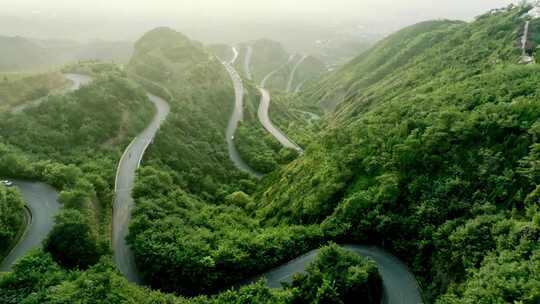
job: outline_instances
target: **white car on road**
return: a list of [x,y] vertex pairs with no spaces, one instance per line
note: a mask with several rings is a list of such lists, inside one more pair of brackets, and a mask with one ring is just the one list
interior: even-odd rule
[[7,187],[10,187],[14,185],[15,184],[11,181],[7,180],[3,180],[2,179],[1,184]]

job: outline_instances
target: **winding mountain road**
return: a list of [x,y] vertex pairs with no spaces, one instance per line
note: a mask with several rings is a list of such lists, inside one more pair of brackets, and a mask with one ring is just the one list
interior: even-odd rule
[[303,153],[302,148],[295,143],[290,139],[278,128],[274,126],[269,117],[270,95],[268,91],[260,86],[259,90],[261,94],[261,99],[258,110],[258,116],[259,120],[265,129],[277,139],[284,147],[296,150],[301,153]]
[[[388,304],[419,304],[423,303],[419,286],[414,276],[409,270],[406,265],[390,254],[377,247],[358,245],[345,245],[344,247],[362,256],[372,258],[376,263],[383,280],[384,290],[383,299],[383,303]],[[275,288],[279,288],[282,282],[290,282],[294,274],[300,272],[304,272],[308,264],[314,260],[319,250],[313,250],[298,258],[274,269],[257,278],[247,281],[253,282],[261,278],[266,278],[268,287]],[[278,71],[279,69],[272,72],[265,77],[261,83],[259,90],[261,94],[261,100],[259,105],[258,114],[259,120],[266,130],[270,133],[284,146],[288,148],[295,149],[301,153],[304,153],[302,149],[292,141],[280,130],[273,125],[269,117],[268,113],[270,102],[270,93],[264,87],[268,79]],[[299,63],[303,62],[302,58]],[[304,112],[308,114],[313,113]]]
[[239,169],[260,179],[263,175],[252,168],[243,161],[239,154],[234,142],[234,136],[239,123],[239,122],[243,120],[243,105],[244,89],[241,77],[231,65],[225,62],[222,62],[226,69],[233,83],[235,92],[235,105],[226,130],[226,139],[228,146],[229,155],[231,160],[235,165]]
[[[55,189],[41,182],[23,181],[14,181],[15,185],[21,192],[25,203],[29,221],[25,231],[19,241],[6,257],[0,264],[0,272],[5,271],[9,271],[16,261],[23,256],[30,250],[41,246],[43,241],[54,226],[55,218],[61,208],[58,202],[58,194]],[[91,82],[92,78],[85,75],[69,73],[63,75],[72,82],[71,86],[63,91],[64,93],[78,90],[81,86]],[[44,97],[33,101],[30,101],[13,108],[11,112],[15,114],[21,112],[26,108],[39,105],[47,97]]]
[[258,113],[258,117],[260,122],[267,131],[272,135],[280,142],[282,146],[298,151],[299,153],[303,153],[303,149],[289,138],[278,128],[272,123],[269,117],[269,111],[270,103],[271,99],[269,91],[265,89],[266,83],[272,76],[284,67],[288,65],[292,61],[293,57],[292,55],[284,65],[269,73],[262,81],[259,88],[258,88],[261,95],[261,100],[259,104]]
[[[66,73],[62,75],[71,81],[71,85],[67,89],[62,90],[61,94],[63,94],[77,90],[82,86],[87,84],[91,82],[92,78],[88,76],[80,74]],[[37,106],[43,102],[49,95],[46,96],[35,100],[25,102],[11,109],[11,113],[20,113],[25,109],[31,107]]]
[[0,265],[0,272],[10,271],[12,267],[18,259],[25,255],[29,250],[41,247],[43,241],[54,226],[55,218],[61,208],[58,202],[58,194],[55,189],[43,183],[26,181],[14,181],[15,185],[21,192],[27,208],[29,212],[29,222],[24,233],[18,243],[3,261]]
[[230,65],[233,66],[237,60],[239,56],[239,53],[236,47],[233,46],[232,49],[233,53],[233,57],[230,62]]
[[[423,303],[419,286],[415,278],[410,272],[407,266],[395,257],[378,247],[348,244],[343,247],[361,256],[370,258],[376,262],[378,269],[383,281],[383,304],[419,304]],[[304,273],[307,267],[316,257],[319,251],[318,249],[309,252],[260,276],[249,280],[244,283],[247,284],[255,282],[262,278],[266,279],[268,288],[281,288],[281,282],[291,282],[292,278],[295,273]],[[361,298],[358,303],[362,303]]]
[[113,228],[112,245],[114,252],[114,260],[119,270],[131,283],[143,284],[136,266],[133,253],[127,243],[125,239],[129,231],[129,223],[134,203],[131,193],[134,186],[136,171],[139,167],[145,152],[148,147],[152,142],[158,130],[170,111],[169,104],[164,100],[154,95],[146,93],[156,108],[157,112],[153,119],[146,129],[135,138],[126,149],[119,163],[117,171],[115,186],[115,198],[113,208]]
[[294,80],[294,77],[297,70],[300,66],[305,60],[308,56],[307,55],[303,55],[295,65],[291,71],[289,78],[289,80],[287,85],[286,92],[291,92]]

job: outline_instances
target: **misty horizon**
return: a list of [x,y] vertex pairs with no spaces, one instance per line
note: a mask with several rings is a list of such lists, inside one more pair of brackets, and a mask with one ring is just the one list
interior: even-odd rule
[[311,32],[342,31],[366,35],[382,36],[408,25],[431,19],[452,19],[468,21],[490,9],[507,5],[516,1],[502,0],[491,1],[477,0],[469,0],[445,1],[434,6],[432,1],[422,0],[403,1],[377,0],[356,1],[350,0],[335,1],[331,4],[324,0],[306,1],[257,1],[237,0],[224,2],[212,0],[186,1],[179,3],[172,0],[157,0],[150,3],[146,2],[121,0],[109,1],[76,1],[51,0],[46,2],[35,0],[21,0],[16,3],[0,0],[3,8],[0,14],[0,35],[39,38],[54,38],[84,41],[95,39],[117,41],[134,41],[145,32],[156,27],[165,26],[173,28],[186,34],[192,38],[207,43],[234,43],[261,38],[276,39],[281,29],[293,29],[298,31],[298,35]]

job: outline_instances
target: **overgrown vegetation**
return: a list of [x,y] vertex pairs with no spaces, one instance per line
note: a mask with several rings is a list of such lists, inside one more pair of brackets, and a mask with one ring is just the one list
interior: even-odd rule
[[19,192],[12,188],[7,188],[4,186],[0,186],[0,262],[6,256],[16,242],[24,230],[24,226],[26,223],[24,205],[22,198]]
[[207,293],[214,293],[297,256],[319,245],[321,237],[318,227],[305,227],[299,226],[262,228],[253,216],[256,206],[249,196],[241,192],[233,193],[217,204],[210,204],[186,193],[180,188],[174,185],[172,175],[150,168],[146,168],[140,171],[140,176],[134,191],[134,197],[137,202],[137,208],[133,216],[129,240],[133,247],[144,278],[155,288],[190,296]]
[[381,303],[382,293],[382,281],[375,264],[373,261],[362,258],[355,254],[334,244],[321,248],[315,260],[308,267],[305,274],[298,274],[293,278],[293,282],[286,287],[290,288],[292,296],[287,302],[292,303],[358,303],[359,300],[363,303]]

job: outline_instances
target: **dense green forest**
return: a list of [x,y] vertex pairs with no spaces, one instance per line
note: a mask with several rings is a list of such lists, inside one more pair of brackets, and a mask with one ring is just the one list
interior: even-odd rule
[[376,264],[372,261],[361,257],[335,244],[331,244],[322,248],[319,252],[316,259],[307,267],[305,274],[296,274],[291,284],[285,284],[291,291],[290,303],[356,303],[360,300],[364,303],[381,303],[382,291],[382,281],[377,269]]
[[[135,55],[130,65],[130,71],[167,87],[175,99],[171,101],[171,116],[158,133],[154,144],[145,160],[134,194],[137,204],[130,230],[130,240],[140,269],[145,279],[151,286],[188,295],[215,292],[318,246],[320,240],[319,229],[310,227],[261,228],[257,219],[251,218],[255,207],[249,195],[255,188],[254,179],[236,170],[229,159],[225,141],[225,128],[234,103],[234,91],[224,67],[200,45],[169,29],[160,28],[148,33],[137,42]],[[183,52],[183,56],[178,56],[178,52]],[[160,66],[159,71],[152,66]]]
[[40,105],[28,108],[21,113],[15,114],[8,112],[0,113],[0,176],[43,181],[61,190],[59,199],[63,207],[62,211],[51,234],[45,243],[46,250],[52,253],[55,260],[68,267],[85,268],[97,262],[100,256],[109,253],[110,217],[116,164],[120,156],[123,148],[138,131],[143,129],[153,114],[153,109],[145,94],[131,82],[117,69],[116,72],[96,73],[93,83],[75,92],[60,96],[49,97]]
[[325,234],[333,235],[335,239],[377,244],[389,249],[408,262],[421,280],[427,298],[438,303],[480,303],[509,302],[536,303],[540,301],[536,269],[540,266],[538,258],[538,180],[540,110],[538,103],[540,76],[539,66],[518,66],[520,55],[517,45],[525,21],[521,17],[527,9],[519,7],[508,12],[482,15],[473,23],[442,21],[425,22],[405,29],[387,38],[340,70],[323,80],[316,91],[306,92],[301,98],[328,104],[328,99],[339,98],[337,113],[325,121],[319,140],[309,146],[304,156],[266,179],[253,198],[258,202],[257,214],[267,226],[286,223],[309,225],[319,224]]
[[8,188],[2,185],[0,188],[0,261],[6,256],[23,232],[27,221],[25,213],[23,200],[19,192],[14,189]]
[[22,103],[44,97],[53,91],[58,90],[68,85],[68,81],[59,73],[53,72],[51,73],[47,73],[31,75],[23,75],[21,76],[9,74],[0,74],[0,111],[4,111],[12,107]]
[[198,43],[191,40],[179,33],[167,28],[159,28],[144,35],[136,44],[135,54],[128,67],[128,72],[136,77],[146,79],[153,83],[143,82],[149,90],[163,96],[160,87],[171,93],[171,113],[159,132],[145,159],[147,165],[154,166],[167,171],[174,176],[174,181],[188,192],[198,195],[210,201],[222,198],[228,193],[241,187],[253,188],[252,178],[237,170],[229,160],[225,136],[225,129],[234,104],[234,93],[230,79],[221,63]]
[[[60,303],[68,301],[83,303],[349,303],[351,298],[364,298],[367,304],[380,302],[381,281],[372,262],[331,245],[322,249],[314,263],[282,290],[271,290],[260,283],[237,289],[223,290],[329,242],[352,242],[377,245],[394,253],[410,266],[420,282],[427,302],[441,304],[474,303],[540,303],[540,200],[540,67],[518,65],[521,53],[518,44],[523,27],[526,8],[517,7],[507,12],[481,15],[472,23],[439,20],[417,24],[391,35],[337,71],[294,97],[277,97],[277,123],[287,129],[291,116],[280,116],[279,105],[319,106],[333,112],[304,130],[305,154],[272,171],[260,183],[236,170],[228,159],[224,132],[234,101],[233,90],[224,68],[203,46],[167,28],[155,29],[137,42],[135,53],[127,72],[155,92],[170,92],[171,115],[158,134],[140,170],[134,194],[136,202],[129,238],[145,282],[155,289],[196,298],[187,299],[133,286],[115,272],[97,229],[85,229],[84,244],[97,251],[85,260],[73,261],[60,255],[67,241],[52,234],[47,243],[48,252],[36,251],[25,257],[11,273],[0,276],[0,303]],[[72,95],[54,98],[40,106],[40,111],[30,109],[20,116],[0,113],[0,139],[0,175],[40,178],[62,189],[65,209],[54,230],[71,232],[70,223],[85,223],[90,209],[80,205],[110,193],[110,175],[119,150],[102,144],[119,132],[118,117],[101,121],[92,112],[108,117],[111,105],[122,104],[110,95],[141,96],[141,92],[127,85],[125,92],[109,81],[95,84]],[[89,133],[83,121],[49,115],[53,113],[88,113],[93,119]],[[74,98],[81,111],[58,108]],[[120,98],[135,101],[133,108],[144,108],[143,98]],[[258,132],[240,127],[240,136],[251,137]],[[40,128],[40,133],[14,127],[24,124]],[[142,111],[141,124],[152,111]],[[113,92],[102,93],[113,85]]]
[[56,264],[49,254],[38,251],[31,252],[16,265],[13,272],[0,277],[0,303],[18,304],[67,303],[104,303],[181,304],[246,304],[250,303],[265,304],[326,303],[348,303],[350,299],[364,298],[366,304],[379,303],[381,283],[373,263],[334,246],[323,247],[314,262],[310,265],[306,274],[295,278],[291,284],[280,290],[272,290],[263,285],[263,281],[236,289],[232,289],[215,296],[201,296],[189,299],[154,291],[131,284],[118,273],[109,258],[105,257],[97,264],[85,271],[68,271]]

